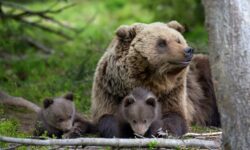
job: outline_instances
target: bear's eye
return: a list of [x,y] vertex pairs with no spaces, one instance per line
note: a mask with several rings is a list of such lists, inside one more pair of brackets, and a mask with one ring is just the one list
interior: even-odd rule
[[180,44],[181,44],[181,42],[179,38],[175,41]]
[[136,124],[138,122],[135,120],[133,120],[133,123]]
[[62,122],[63,120],[63,118],[58,118],[58,122]]
[[164,48],[168,45],[167,44],[166,40],[163,39],[159,39],[157,42],[158,47],[163,48]]
[[72,117],[72,115],[69,115],[68,118],[71,119]]
[[148,121],[144,120],[142,121],[145,123]]

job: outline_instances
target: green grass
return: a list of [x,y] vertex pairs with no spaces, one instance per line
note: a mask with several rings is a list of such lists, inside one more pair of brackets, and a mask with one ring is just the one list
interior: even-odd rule
[[[26,134],[19,132],[18,129],[19,124],[18,123],[16,120],[2,120],[1,118],[0,125],[0,135],[10,136],[15,137],[25,137],[26,135]],[[3,142],[0,142],[0,149],[2,146],[2,148],[7,146],[7,144]]]
[[[52,16],[68,25],[78,28],[83,28],[82,32],[75,33],[68,30],[64,30],[69,36],[73,37],[71,41],[50,33],[12,21],[1,21],[0,26],[0,90],[3,90],[14,96],[20,96],[41,105],[44,98],[49,97],[61,96],[69,91],[73,92],[76,98],[75,102],[78,111],[89,114],[91,90],[94,72],[97,62],[105,50],[114,35],[115,30],[122,24],[131,24],[137,22],[141,22],[148,23],[156,21],[168,21],[167,19],[183,18],[180,22],[187,23],[190,16],[185,20],[183,15],[185,12],[181,13],[178,9],[179,5],[176,4],[167,6],[171,7],[171,11],[164,11],[163,15],[159,17],[158,5],[152,8],[148,6],[149,1],[125,0],[70,0],[66,1],[62,1],[55,8],[59,8],[70,3],[76,3],[76,5],[58,14],[50,14]],[[190,44],[199,50],[197,51],[207,53],[205,48],[207,43],[207,34],[200,22],[195,22],[195,17],[192,17],[192,26],[185,36]],[[54,50],[54,54],[46,55],[18,38],[20,35],[25,36],[29,36],[41,42]],[[53,5],[54,1],[42,1],[26,0],[19,3],[25,7],[32,10],[43,10]],[[16,130],[16,124],[10,120],[1,120],[0,123],[5,127],[9,126],[11,135],[6,132],[2,132],[3,135],[16,136],[20,134]],[[186,5],[192,6],[189,10],[190,14],[199,2],[194,0]],[[45,24],[51,26],[51,23],[43,22]],[[0,112],[4,110],[0,106]],[[7,54],[8,58],[2,56]],[[37,20],[35,17],[30,20]],[[169,15],[164,16],[165,12]],[[59,27],[52,26],[57,29]]]
[[[77,5],[53,16],[59,20],[78,28],[84,28],[83,32],[76,34],[65,31],[70,35],[74,37],[73,40],[66,40],[62,38],[46,32],[32,28],[25,28],[13,21],[7,22],[3,25],[0,25],[0,31],[5,39],[1,41],[4,53],[12,54],[18,57],[25,56],[27,59],[22,60],[10,61],[1,60],[0,67],[0,88],[8,92],[12,95],[21,96],[26,98],[34,102],[39,103],[46,97],[60,96],[68,91],[72,91],[76,96],[76,102],[78,110],[84,112],[88,112],[90,104],[90,97],[93,75],[97,62],[112,38],[115,30],[120,24],[129,24],[135,22],[151,22],[153,18],[149,11],[143,9],[138,5],[131,3],[125,3],[125,1],[115,0],[117,1],[107,1],[103,2],[97,1],[70,1],[77,4]],[[21,41],[8,39],[9,29],[7,32],[6,26],[10,26],[11,30],[11,33],[28,35],[42,42],[47,46],[52,48],[56,51],[46,59],[42,58],[40,52],[26,44],[22,43]],[[33,10],[40,10],[48,8],[53,3],[50,1],[44,1],[42,6],[40,2],[27,3],[22,5]],[[141,12],[141,14],[135,15],[130,9]],[[67,4],[63,2],[56,7],[60,7]]]
[[196,125],[192,125],[191,130],[190,132],[199,133],[205,133],[203,132],[207,133],[214,132],[218,132],[222,130],[220,128],[212,127],[205,127]]

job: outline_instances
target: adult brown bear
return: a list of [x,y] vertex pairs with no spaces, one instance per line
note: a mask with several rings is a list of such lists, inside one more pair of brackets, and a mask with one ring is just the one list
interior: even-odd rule
[[216,103],[209,64],[207,57],[203,55],[198,55],[193,57],[193,49],[189,47],[181,33],[185,30],[177,21],[172,21],[168,23],[155,23],[147,24],[139,23],[128,26],[123,26],[119,27],[113,40],[100,60],[96,69],[92,93],[92,111],[94,121],[99,124],[99,129],[102,136],[107,137],[112,137],[117,129],[117,122],[114,115],[118,110],[120,101],[135,87],[144,87],[152,91],[157,97],[162,107],[162,126],[163,130],[167,130],[175,135],[182,135],[187,132],[189,124],[194,123],[204,125],[220,126],[219,116]]

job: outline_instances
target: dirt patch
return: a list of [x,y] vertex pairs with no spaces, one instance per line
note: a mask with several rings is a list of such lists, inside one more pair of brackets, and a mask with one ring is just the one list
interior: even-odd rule
[[20,108],[12,106],[2,106],[1,108],[3,113],[0,115],[1,119],[12,119],[17,120],[18,124],[19,122],[19,126],[18,130],[21,132],[27,133],[28,134],[32,134],[32,132],[33,132],[36,119],[37,114],[34,112],[24,108]]

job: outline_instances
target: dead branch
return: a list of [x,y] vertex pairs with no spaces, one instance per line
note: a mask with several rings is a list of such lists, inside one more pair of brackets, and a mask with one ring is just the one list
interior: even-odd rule
[[12,144],[10,147],[2,149],[3,150],[12,150],[16,149],[21,146],[23,145],[21,144],[16,144],[12,146]]
[[190,139],[180,140],[182,139],[165,139],[161,138],[155,139],[121,139],[115,138],[111,139],[101,138],[87,138],[67,139],[52,139],[44,140],[30,139],[16,138],[10,137],[0,136],[0,141],[11,143],[16,143],[28,145],[50,146],[54,145],[69,146],[77,145],[96,146],[102,146],[123,147],[147,147],[152,143],[156,143],[154,147],[172,147],[170,148],[179,147],[188,147],[209,148],[218,148],[220,147],[220,143],[213,141],[206,140]]
[[[13,55],[6,53],[2,52],[1,54],[0,52],[0,57],[2,61],[10,62],[21,61],[25,60],[30,57],[29,55],[25,54],[17,56],[18,55]],[[51,55],[43,54],[36,54],[36,57],[40,59],[47,60],[50,56]]]
[[51,22],[60,27],[71,30],[77,33],[79,32],[79,29],[74,28],[60,22],[52,17],[48,16],[48,14],[54,13],[58,13],[62,11],[75,5],[74,3],[70,4],[55,10],[51,10],[51,8],[45,9],[47,10],[36,11],[30,10],[20,5],[10,2],[0,0],[0,8],[3,6],[12,8],[13,9],[19,10],[21,11],[19,14],[7,13],[1,10],[0,11],[1,18],[6,19],[10,19],[15,20],[21,23],[28,25],[32,27],[39,28],[45,31],[56,34],[63,37],[67,39],[72,39],[69,35],[60,30],[55,30],[57,29],[52,28],[36,22],[29,21],[29,19],[28,18],[32,16],[36,16],[40,17],[40,19]]
[[0,92],[0,103],[9,105],[16,106],[24,107],[37,113],[41,110],[41,108],[27,100],[21,97],[14,97],[7,94],[1,91]]
[[35,23],[37,22],[32,22],[25,19],[14,16],[10,16],[12,15],[8,16],[5,17],[9,17],[10,19],[14,19],[15,20],[20,21],[20,22],[33,27],[39,28],[50,33],[53,33],[63,37],[66,39],[70,39],[69,40],[73,38],[71,37],[67,34],[60,30],[53,29],[48,27],[41,24]]
[[72,3],[68,5],[62,7],[58,9],[52,10],[52,8],[51,7],[47,9],[39,11],[36,11],[30,10],[22,6],[15,3],[6,1],[0,0],[0,4],[1,3],[5,6],[12,7],[10,8],[18,9],[23,11],[25,11],[19,14],[20,16],[25,15],[39,15],[49,13],[59,13],[66,9],[70,8],[71,7],[75,6],[75,3]]
[[38,28],[50,33],[53,33],[63,37],[66,39],[72,39],[72,37],[71,37],[67,34],[60,30],[53,29],[41,24],[35,22],[29,21],[21,17],[19,17],[15,15],[11,15],[3,14],[3,18],[8,19],[10,19],[18,21],[21,23],[28,25],[32,27]]
[[2,20],[3,17],[3,13],[4,15],[2,8],[2,3],[0,3],[0,17]]
[[186,137],[191,137],[204,136],[218,136],[222,135],[222,132],[212,132],[210,133],[188,133],[183,136]]
[[50,48],[35,40],[30,37],[26,36],[23,36],[22,39],[24,41],[35,47],[35,48],[39,49],[46,54],[50,54],[54,52],[54,50]]

